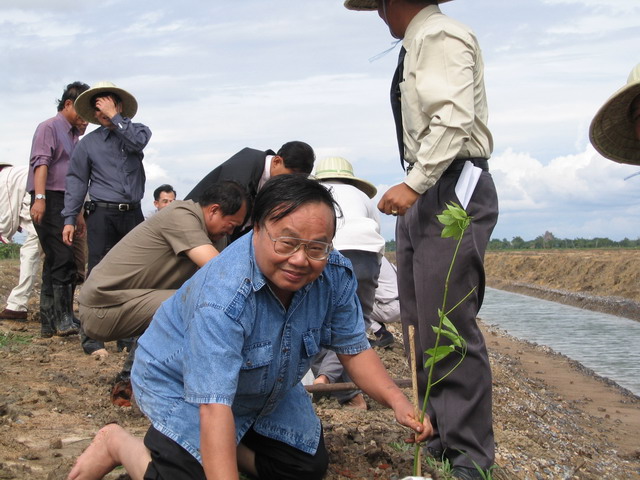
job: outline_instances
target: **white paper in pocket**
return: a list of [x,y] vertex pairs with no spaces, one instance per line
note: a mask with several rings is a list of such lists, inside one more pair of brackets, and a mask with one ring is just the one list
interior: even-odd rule
[[472,161],[466,161],[461,172],[455,188],[455,192],[463,208],[466,209],[474,191],[482,172],[482,169],[473,165]]

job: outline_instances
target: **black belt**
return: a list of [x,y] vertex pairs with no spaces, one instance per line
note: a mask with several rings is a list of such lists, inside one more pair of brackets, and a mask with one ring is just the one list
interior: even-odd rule
[[100,202],[94,201],[95,206],[110,209],[116,209],[120,211],[128,211],[136,209],[140,207],[140,203],[131,204],[125,203],[116,203]]
[[[473,165],[482,169],[483,171],[488,172],[489,170],[488,160],[485,158],[469,158],[465,159],[456,159],[455,158],[442,175],[456,174],[460,174],[463,168],[466,161],[470,161]],[[413,167],[413,164],[409,164],[407,167],[407,175]]]

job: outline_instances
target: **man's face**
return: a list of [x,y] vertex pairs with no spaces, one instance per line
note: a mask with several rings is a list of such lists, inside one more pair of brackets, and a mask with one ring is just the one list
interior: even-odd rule
[[245,202],[242,206],[236,213],[229,215],[224,215],[221,208],[218,204],[209,205],[203,208],[207,232],[210,239],[215,242],[226,235],[230,235],[239,226],[243,224],[247,211]]
[[398,7],[395,1],[389,0],[378,0],[378,13],[380,17],[387,25],[392,36],[397,39],[403,38],[404,32],[400,32],[402,29],[399,24],[397,17],[398,11]]
[[174,192],[166,192],[162,191],[164,192],[160,192],[158,200],[154,200],[154,205],[158,211],[169,205],[171,203],[176,199]]
[[310,203],[302,206],[284,218],[277,221],[267,220],[263,226],[254,226],[254,236],[253,241],[256,259],[258,266],[267,279],[272,290],[285,306],[286,306],[295,292],[319,277],[325,267],[327,260],[312,260],[308,258],[305,247],[301,246],[293,255],[287,256],[276,253],[272,239],[283,236],[328,243],[332,241],[334,233],[334,213],[330,207],[322,203]]
[[79,133],[80,136],[84,134],[89,123],[81,117],[77,112],[75,108],[73,100],[66,100],[62,112],[65,117],[73,127],[75,127]]
[[111,117],[106,114],[105,111],[110,111],[113,113],[122,113],[122,103],[116,101],[110,96],[98,97],[95,101],[94,110],[94,116],[100,125],[106,128],[115,128],[115,126],[111,120]]

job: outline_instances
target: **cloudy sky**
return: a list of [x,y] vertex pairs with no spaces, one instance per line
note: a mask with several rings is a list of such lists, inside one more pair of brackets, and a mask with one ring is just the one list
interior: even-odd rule
[[[140,106],[136,120],[148,124],[154,135],[146,150],[147,191],[144,210],[151,211],[152,190],[161,183],[172,183],[181,197],[207,172],[245,146],[276,149],[288,140],[303,140],[313,145],[318,157],[341,155],[352,161],[356,174],[373,182],[381,193],[402,179],[387,92],[399,48],[376,60],[370,60],[393,45],[387,29],[375,13],[346,11],[341,0],[184,0],[180,1],[72,0],[0,0],[0,156],[17,164],[27,165],[33,131],[39,122],[55,114],[56,102],[66,84],[77,79],[90,84],[107,79],[135,94]],[[588,128],[591,118],[606,99],[625,83],[629,72],[640,59],[640,3],[636,0],[456,0],[443,5],[444,12],[474,27],[485,56],[490,122],[496,146],[490,164],[499,193],[501,213],[493,238],[534,238],[548,230],[558,237],[638,238],[640,234],[640,175],[624,180],[640,169],[602,159],[588,143]],[[384,237],[393,239],[393,218],[382,218]]]

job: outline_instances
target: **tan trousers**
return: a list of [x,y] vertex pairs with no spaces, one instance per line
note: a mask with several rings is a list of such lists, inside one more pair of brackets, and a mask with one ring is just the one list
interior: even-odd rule
[[149,290],[142,295],[120,305],[100,307],[79,306],[79,315],[84,331],[90,338],[103,341],[111,341],[141,335],[151,322],[153,316],[162,303],[174,294],[176,290]]

